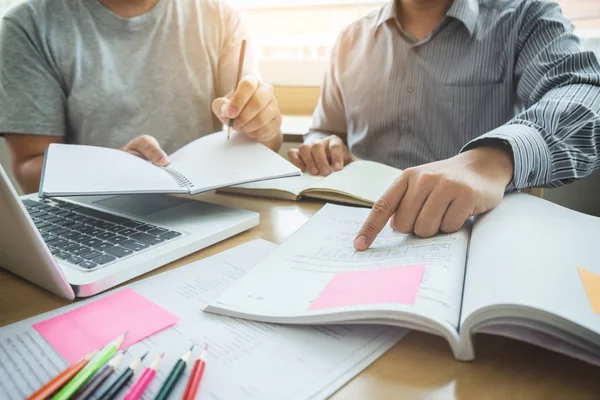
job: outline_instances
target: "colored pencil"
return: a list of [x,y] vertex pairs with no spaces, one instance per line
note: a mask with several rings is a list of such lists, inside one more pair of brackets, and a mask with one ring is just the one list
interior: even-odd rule
[[115,398],[119,393],[133,377],[137,368],[138,368],[145,357],[147,356],[148,352],[132,362],[125,371],[121,373],[115,381],[109,386],[98,394],[97,399],[100,400],[111,400]]
[[[242,40],[239,57],[238,68],[238,72],[235,86],[234,91],[238,89],[237,88],[241,79],[241,75],[242,75],[245,57],[246,45],[246,40]],[[231,118],[229,123],[228,130],[228,134],[227,139],[229,140],[232,128],[233,128],[235,118]]]
[[156,374],[157,369],[159,368],[160,362],[164,356],[164,353],[158,358],[148,367],[146,369],[136,383],[133,385],[125,396],[123,400],[136,400],[140,398],[146,389],[149,385]]
[[27,400],[43,400],[50,397],[66,384],[78,373],[79,373],[98,352],[98,351],[91,353],[76,363],[69,366],[37,391],[27,398]]
[[125,333],[104,347],[96,356],[92,358],[86,366],[66,385],[53,397],[53,400],[65,400],[70,399],[81,386],[103,365],[116,353],[123,342],[127,333]]
[[187,365],[187,362],[191,356],[194,346],[193,344],[188,351],[179,359],[170,372],[158,393],[155,398],[155,400],[163,400],[167,399],[181,377]]
[[72,400],[84,400],[90,398],[102,384],[107,379],[115,372],[119,365],[126,350],[125,351],[117,353],[109,362],[98,370],[72,397]]
[[208,345],[206,345],[203,351],[195,363],[186,387],[182,400],[194,400],[203,375],[203,373],[205,368]]

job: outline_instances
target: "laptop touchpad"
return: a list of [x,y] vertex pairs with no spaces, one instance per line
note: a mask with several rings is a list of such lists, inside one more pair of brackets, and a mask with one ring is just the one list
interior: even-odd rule
[[125,213],[141,217],[164,211],[168,209],[189,203],[191,201],[183,199],[165,195],[142,194],[144,195],[121,195],[99,200],[92,203],[107,209]]

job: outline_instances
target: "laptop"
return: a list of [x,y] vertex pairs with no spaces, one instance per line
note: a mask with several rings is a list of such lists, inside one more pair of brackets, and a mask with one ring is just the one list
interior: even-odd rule
[[41,198],[36,194],[19,197],[4,169],[0,165],[0,267],[5,269],[63,298],[88,297],[96,294],[258,225],[260,216],[256,213],[174,196],[149,194],[108,196],[91,196],[56,198]]

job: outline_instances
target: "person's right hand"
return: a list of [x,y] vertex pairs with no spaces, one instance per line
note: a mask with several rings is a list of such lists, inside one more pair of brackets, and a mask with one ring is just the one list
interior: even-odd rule
[[309,144],[303,144],[297,149],[291,149],[288,153],[288,157],[290,161],[304,172],[308,170],[311,174],[327,176],[332,172],[330,165],[333,166],[334,171],[338,171],[348,164],[352,161],[352,157],[347,147],[342,140],[337,136],[333,135]]
[[156,165],[163,167],[168,165],[169,161],[165,152],[161,148],[158,142],[154,137],[147,135],[143,135],[137,137],[132,140],[125,146],[121,150],[132,154],[151,162]]

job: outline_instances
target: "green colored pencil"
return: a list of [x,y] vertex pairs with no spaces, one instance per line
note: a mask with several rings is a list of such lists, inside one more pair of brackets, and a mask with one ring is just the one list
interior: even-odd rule
[[172,369],[169,374],[155,398],[155,400],[163,400],[167,399],[169,395],[172,391],[181,377],[187,365],[187,362],[191,356],[194,346],[193,344],[190,349],[179,359]]
[[70,399],[85,382],[101,367],[109,361],[112,356],[116,353],[123,342],[127,333],[125,333],[118,338],[107,345],[93,358],[89,361],[87,365],[66,385],[51,399],[56,400],[66,400]]

